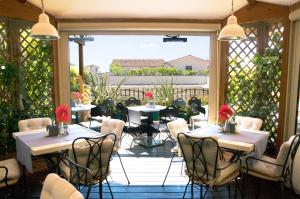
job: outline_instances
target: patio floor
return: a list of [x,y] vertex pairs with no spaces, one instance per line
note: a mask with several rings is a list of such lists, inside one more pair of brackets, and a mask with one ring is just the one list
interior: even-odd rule
[[[139,145],[135,145],[129,150],[130,138],[126,136],[122,143],[123,148],[120,153],[131,184],[128,186],[118,158],[113,158],[111,165],[112,174],[108,179],[112,188],[114,198],[119,199],[173,199],[182,198],[185,186],[188,181],[184,174],[181,176],[181,159],[177,158],[172,165],[168,178],[164,187],[161,186],[168,167],[171,156],[170,149],[173,146],[170,140],[163,145],[156,147],[147,149]],[[248,177],[246,183],[247,190],[245,194],[246,198],[255,198],[257,183],[260,182],[260,194],[259,198],[280,198],[279,186],[273,183],[258,180],[252,177]],[[25,195],[21,192],[17,190],[17,198],[21,198],[34,199],[39,198],[42,186],[42,182],[47,174],[45,169],[36,174],[28,176],[28,190]],[[213,190],[209,190],[206,194],[206,198],[229,198],[228,190],[226,186]],[[90,198],[99,198],[97,185],[92,188]],[[285,190],[283,198],[299,198],[288,190]],[[110,198],[110,194],[106,185],[104,185],[104,198]],[[194,190],[194,197],[197,198],[200,196],[198,186]],[[233,198],[234,192],[234,183],[231,186],[231,198]],[[186,197],[186,198],[190,198],[190,190],[189,188]],[[237,193],[238,198],[242,198],[239,190]]]

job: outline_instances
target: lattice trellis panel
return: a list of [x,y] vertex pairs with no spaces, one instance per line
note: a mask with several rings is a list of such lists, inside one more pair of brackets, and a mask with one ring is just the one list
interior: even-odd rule
[[21,54],[21,68],[23,71],[23,98],[24,106],[29,116],[48,116],[52,114],[53,110],[52,92],[53,78],[52,55],[52,45],[50,42],[42,41],[38,41],[33,39],[29,37],[30,31],[29,27],[25,27],[20,29],[20,38]]
[[[280,91],[281,64],[283,33],[283,24],[279,22],[275,23],[264,23],[267,42],[263,48],[265,51],[263,56],[256,56],[258,49],[258,45],[263,45],[257,43],[258,36],[261,36],[262,32],[258,33],[262,23],[258,24],[248,24],[244,27],[247,35],[248,39],[244,41],[233,41],[229,43],[228,55],[228,63],[226,98],[226,102],[232,105],[238,115],[257,117],[263,119],[263,130],[271,132],[268,147],[270,151],[274,151],[276,140],[276,130],[278,126]],[[266,62],[267,58],[270,63]]]
[[241,114],[245,114],[251,106],[251,101],[247,100],[252,97],[255,91],[253,87],[253,74],[255,70],[255,67],[251,60],[252,60],[257,50],[257,44],[256,40],[257,32],[256,26],[249,25],[245,27],[245,32],[248,39],[243,41],[231,41],[229,44],[228,55],[229,53],[228,61],[227,84],[227,94],[226,92],[227,99],[227,103],[231,104],[237,113]]
[[3,59],[3,57],[7,57],[8,44],[8,40],[7,29],[6,22],[2,21],[0,21],[0,54],[2,55],[0,55]]

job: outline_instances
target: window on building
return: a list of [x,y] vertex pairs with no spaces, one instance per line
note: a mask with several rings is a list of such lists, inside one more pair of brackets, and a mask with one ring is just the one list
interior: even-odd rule
[[192,70],[192,66],[185,66],[185,69],[188,70]]

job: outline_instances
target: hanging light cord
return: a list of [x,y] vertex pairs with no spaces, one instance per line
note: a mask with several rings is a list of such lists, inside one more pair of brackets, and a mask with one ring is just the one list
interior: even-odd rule
[[[233,5],[234,7],[233,0],[232,1],[232,7],[231,12],[232,16],[234,12]],[[42,0],[42,1],[43,1],[44,0]]]
[[42,9],[43,13],[45,13],[44,4],[44,0],[41,0]]

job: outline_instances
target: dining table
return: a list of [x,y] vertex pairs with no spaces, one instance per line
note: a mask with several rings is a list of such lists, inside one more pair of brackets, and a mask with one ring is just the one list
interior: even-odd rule
[[142,125],[142,119],[145,114],[146,116],[147,137],[141,137],[138,143],[138,144],[142,145],[146,147],[154,147],[163,144],[163,141],[159,139],[155,139],[153,136],[153,132],[156,130],[151,126],[153,122],[152,113],[157,113],[161,110],[165,109],[167,107],[160,105],[149,106],[147,105],[139,105],[137,106],[132,106],[128,107],[129,121],[135,124]]
[[222,128],[216,125],[212,125],[204,128],[198,128],[191,131],[189,133],[196,137],[211,137],[215,138],[218,142],[219,147],[230,150],[234,152],[232,159],[236,159],[243,155],[251,154],[253,156],[257,158],[261,158],[266,149],[267,144],[269,136],[269,132],[265,131],[261,131],[246,129],[239,129],[234,133],[228,133],[223,131]]
[[49,136],[46,129],[40,129],[27,131],[17,132],[13,132],[13,137],[16,141],[16,150],[17,160],[31,173],[33,173],[32,162],[32,157],[45,156],[55,153],[59,153],[67,149],[71,149],[73,141],[77,138],[82,137],[96,137],[100,135],[100,133],[76,124],[68,125],[68,134],[63,136]]
[[75,113],[76,118],[75,119],[77,125],[79,122],[79,113],[82,112],[91,110],[91,109],[96,107],[95,105],[89,104],[79,104],[75,106],[73,106],[71,107],[71,111]]

